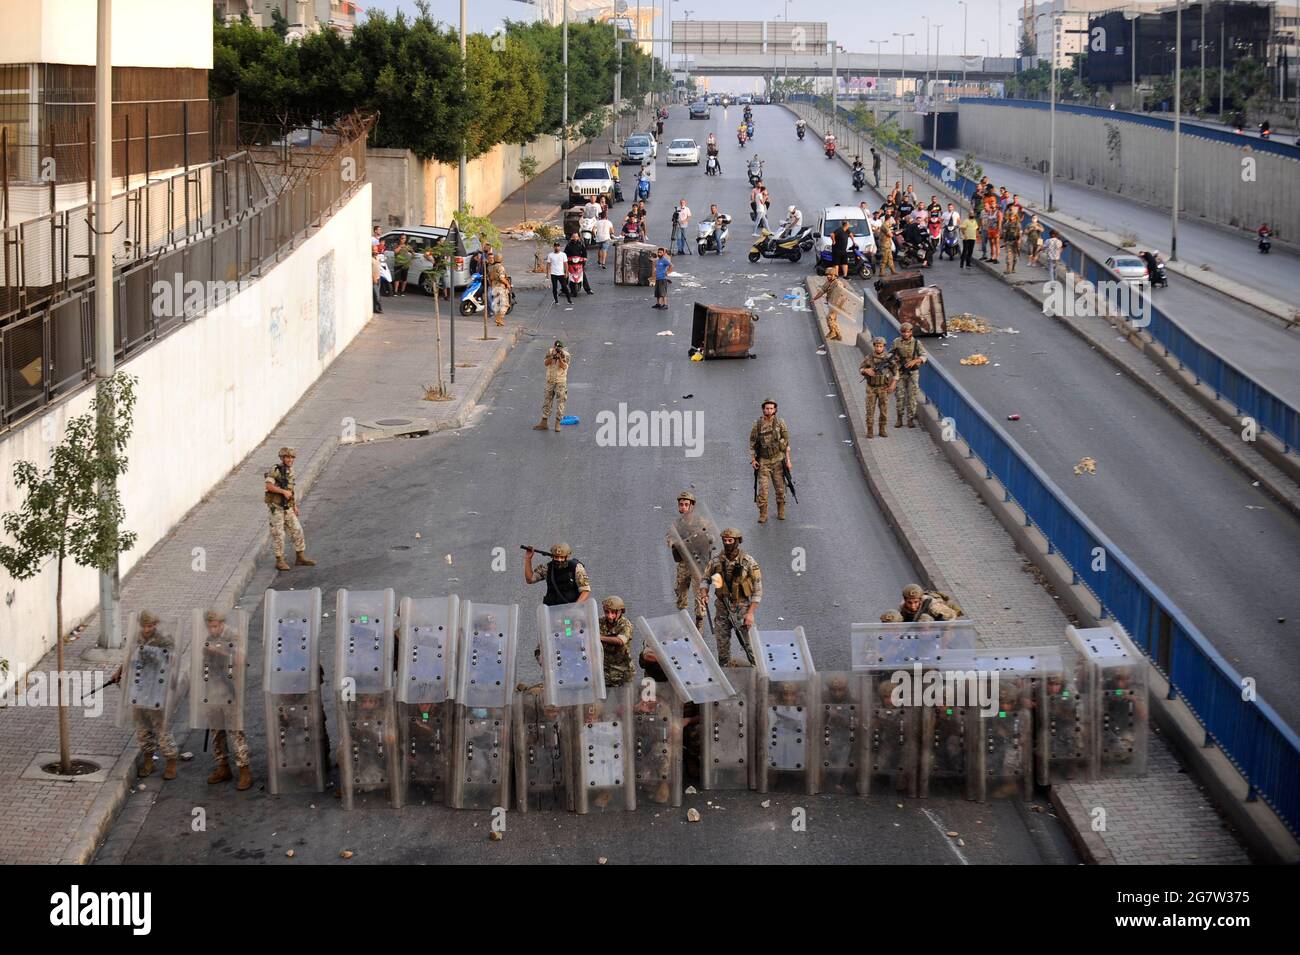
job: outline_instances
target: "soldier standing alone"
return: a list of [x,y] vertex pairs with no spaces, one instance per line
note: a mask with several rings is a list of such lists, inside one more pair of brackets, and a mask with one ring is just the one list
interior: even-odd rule
[[[695,554],[711,554],[718,543],[711,538],[706,524],[694,515],[696,499],[691,491],[682,491],[677,498],[679,517],[676,524],[676,529],[684,544]],[[695,590],[695,623],[697,630],[702,628],[707,604],[699,595],[700,579],[694,575],[692,562],[670,536],[668,541],[676,566],[676,576],[674,588],[677,609],[682,610],[687,608],[690,591]]]
[[635,677],[635,670],[631,655],[633,629],[631,621],[626,618],[624,601],[619,596],[608,596],[603,601],[599,626],[605,687],[609,689],[621,686]]
[[886,340],[882,337],[874,337],[872,345],[873,351],[862,360],[859,371],[867,382],[866,405],[866,438],[872,438],[877,405],[880,437],[887,437],[887,424],[889,395],[895,390],[897,379],[897,369],[894,355],[886,350]]
[[743,537],[737,528],[724,528],[720,533],[724,550],[713,557],[705,569],[700,592],[707,599],[709,585],[717,587],[714,623],[718,663],[724,667],[730,663],[732,624],[726,612],[728,605],[743,614],[743,625],[745,632],[735,634],[744,646],[748,646],[748,631],[754,627],[756,610],[762,598],[762,580],[760,567],[755,559],[740,548]]
[[788,429],[784,421],[776,417],[777,405],[776,400],[768,399],[762,405],[763,416],[752,427],[750,436],[751,464],[757,472],[756,501],[759,513],[758,524],[766,524],[768,512],[768,480],[775,486],[778,520],[784,520],[786,499],[781,467],[791,467]]
[[900,325],[900,336],[894,340],[890,350],[895,359],[898,373],[903,387],[896,400],[896,414],[895,427],[903,427],[904,406],[906,406],[908,428],[915,428],[915,418],[918,395],[918,380],[920,368],[928,359],[926,350],[919,340],[914,337],[912,323],[906,321]]
[[295,479],[293,473],[293,463],[296,458],[296,450],[291,447],[280,447],[278,454],[281,462],[265,473],[265,492],[264,499],[269,511],[269,520],[277,570],[286,571],[291,569],[284,556],[284,540],[285,528],[289,531],[296,554],[295,566],[315,566],[315,561],[308,558],[305,553],[305,540],[299,518],[299,508],[295,492]]
[[571,356],[564,347],[562,341],[557,340],[546,356],[544,363],[546,370],[546,388],[541,420],[539,424],[533,426],[534,430],[546,431],[553,404],[556,404],[554,431],[560,431],[567,400],[567,375],[571,361]]
[[[178,750],[175,741],[166,724],[164,711],[135,708],[133,715],[138,742],[144,757],[137,774],[141,779],[152,774],[154,767],[154,753],[160,750],[165,760],[163,779],[172,780],[176,777]],[[139,635],[136,647],[155,647],[168,651],[173,661],[177,660],[173,638],[158,628],[159,618],[150,611],[141,611],[138,617]],[[119,683],[128,660],[116,668],[108,683]]]

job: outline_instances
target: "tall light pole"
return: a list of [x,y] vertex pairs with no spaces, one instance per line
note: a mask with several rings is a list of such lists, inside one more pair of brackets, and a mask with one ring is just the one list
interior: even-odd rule
[[1055,116],[1057,93],[1058,50],[1057,33],[1059,21],[1058,14],[1052,13],[1052,25],[1051,72],[1049,158],[1046,194],[1046,201],[1048,212],[1054,211],[1053,192],[1054,180],[1056,135]]
[[[467,40],[467,0],[460,0],[459,9],[459,42],[462,61],[462,68],[468,83]],[[465,144],[462,139],[462,148],[460,152],[458,167],[458,210],[466,208],[466,192],[467,168]]]
[[866,41],[877,46],[877,84],[875,94],[873,101],[873,119],[878,120],[878,105],[881,92],[881,47],[888,41],[871,40]]
[[1131,58],[1131,101],[1130,109],[1137,111],[1136,64],[1136,26],[1140,13],[1136,11],[1125,11],[1123,15],[1131,24],[1130,50]]
[[942,24],[934,24],[935,34],[935,51],[934,58],[933,87],[937,88],[939,80],[939,75],[938,63],[940,55],[940,39]]
[[[905,81],[906,77],[905,62],[905,42],[907,37],[914,36],[914,32],[903,33],[893,32],[892,35],[900,38],[901,47],[902,51],[900,61],[900,89],[905,91]],[[901,99],[905,93],[899,95]]]
[[562,182],[568,182],[568,144],[569,122],[569,84],[568,49],[569,0],[563,0],[562,55],[564,79],[563,84],[562,129]]
[[967,78],[967,44],[968,6],[967,0],[958,0],[959,5],[963,6],[963,36],[962,45],[963,67],[962,75],[963,93]]
[[1174,126],[1173,190],[1172,197],[1170,262],[1177,261],[1177,230],[1179,215],[1180,185],[1181,100],[1182,25],[1182,0],[1176,0],[1175,63],[1174,102],[1175,109]]
[[[937,154],[939,148],[938,139],[938,132],[939,116],[937,95],[930,96],[930,104],[934,114],[933,123],[933,132],[932,151]],[[938,82],[938,64],[940,44],[940,33],[942,24],[936,24],[935,29],[935,62],[934,79],[930,91],[937,94]]]
[[922,91],[929,78],[930,46],[930,32],[931,28],[929,16],[921,16],[926,25],[926,49],[924,78],[922,82]]
[[999,54],[999,58],[1002,58],[1003,54],[1002,36],[1001,5],[1002,7],[1001,0],[998,0],[997,9],[997,20],[995,21],[998,27],[998,37],[997,35]]
[[[1205,12],[1208,4],[1203,0],[1200,4],[1200,28],[1198,41],[1200,48],[1200,81],[1199,104],[1198,108],[1202,108],[1205,101]],[[1300,22],[1296,25],[1300,29]],[[1283,89],[1283,98],[1286,93]]]

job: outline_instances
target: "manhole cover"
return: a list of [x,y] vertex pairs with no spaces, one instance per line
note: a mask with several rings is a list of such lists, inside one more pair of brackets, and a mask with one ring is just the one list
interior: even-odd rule
[[402,426],[407,425],[412,423],[411,419],[399,418],[390,418],[386,419],[380,419],[375,422],[378,425],[386,427]]

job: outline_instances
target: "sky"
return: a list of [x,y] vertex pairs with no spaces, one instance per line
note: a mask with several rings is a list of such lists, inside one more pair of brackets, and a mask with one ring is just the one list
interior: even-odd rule
[[[827,21],[830,35],[851,52],[872,53],[876,47],[865,42],[870,39],[889,40],[882,52],[901,52],[893,32],[916,34],[906,40],[908,53],[925,50],[926,23],[923,17],[930,17],[932,51],[935,47],[933,25],[943,24],[938,32],[940,53],[961,54],[964,10],[955,0],[909,0],[905,5],[889,0],[774,0],[662,0],[674,11],[674,19],[684,19],[685,10],[692,10],[692,19],[736,20],[743,19],[781,20],[788,6],[790,20]],[[969,0],[966,53],[983,54],[987,38],[990,56],[1004,55],[1015,55],[1017,14],[1023,0]],[[532,19],[533,7],[510,0],[468,0],[469,31],[490,33],[506,18],[521,20]],[[434,17],[454,25],[459,21],[459,0],[430,0]],[[414,0],[362,0],[362,6],[391,13],[401,9],[414,14]],[[999,38],[999,7],[1001,12],[1001,34]],[[642,0],[648,8],[651,0]]]

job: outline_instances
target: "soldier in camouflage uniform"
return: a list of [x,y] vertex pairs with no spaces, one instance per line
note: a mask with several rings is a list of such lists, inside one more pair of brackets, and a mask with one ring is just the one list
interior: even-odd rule
[[743,613],[743,624],[746,632],[735,635],[747,645],[748,633],[755,626],[755,614],[762,597],[762,579],[760,567],[755,559],[739,548],[744,536],[735,528],[724,528],[720,533],[724,550],[713,557],[705,569],[700,591],[706,599],[710,584],[718,589],[715,603],[714,630],[719,664],[725,666],[730,663],[732,626],[725,612],[725,602],[729,601],[732,607]]
[[758,473],[756,500],[759,513],[758,524],[766,524],[768,512],[768,481],[775,487],[778,519],[785,520],[786,491],[782,476],[782,466],[791,467],[788,428],[783,420],[776,417],[777,405],[776,400],[768,399],[762,405],[763,416],[755,422],[750,435],[751,464]]
[[[233,745],[235,761],[239,771],[237,790],[244,791],[252,787],[249,749],[244,731],[219,729],[214,732],[212,740],[214,769],[208,778],[208,784],[217,784],[232,779],[232,773],[228,760],[228,735]],[[226,615],[218,611],[210,610],[205,613],[204,619],[208,634],[206,653],[210,655],[225,655],[225,645],[237,641],[237,635],[227,634]],[[243,667],[243,661],[236,660],[234,665]]]
[[903,427],[904,406],[906,406],[908,427],[915,427],[915,417],[918,394],[918,380],[920,368],[928,359],[926,350],[919,340],[914,337],[912,323],[905,322],[900,325],[900,337],[895,339],[890,350],[895,359],[902,386],[896,400],[896,416],[895,427]]
[[866,401],[866,438],[872,438],[877,406],[879,433],[882,438],[887,437],[887,424],[889,395],[894,392],[897,381],[897,366],[895,356],[886,350],[886,340],[882,337],[874,337],[871,353],[864,357],[859,369],[867,384]]
[[567,376],[571,361],[571,355],[564,347],[562,341],[557,340],[544,359],[546,370],[546,388],[541,420],[539,424],[533,426],[534,430],[546,431],[549,427],[548,421],[554,403],[556,410],[554,428],[557,432],[561,430],[561,420],[564,416],[567,399]]
[[[706,615],[707,602],[701,599],[699,594],[700,580],[693,573],[691,564],[669,535],[668,541],[676,566],[676,575],[674,589],[677,609],[682,610],[687,609],[689,593],[695,591],[695,622],[697,629],[701,629]],[[708,540],[708,532],[702,523],[691,521],[697,499],[691,491],[682,491],[677,498],[679,514],[677,529],[683,540],[694,548],[698,542],[698,553],[708,553],[715,549],[717,542]],[[698,536],[703,536],[706,540],[696,541]]]
[[[176,777],[178,749],[173,737],[167,728],[163,711],[136,708],[133,715],[138,743],[144,757],[137,774],[141,778],[150,776],[154,769],[154,753],[160,750],[165,760],[163,779],[172,780]],[[159,618],[150,611],[141,611],[138,617],[140,633],[137,645],[159,647],[173,652],[172,660],[176,660],[174,639],[158,628]],[[110,678],[109,683],[117,683],[121,681],[126,663],[119,665]]]
[[265,485],[264,499],[269,511],[269,520],[277,570],[286,571],[291,569],[284,556],[284,540],[285,528],[289,531],[296,554],[295,566],[314,566],[316,562],[305,555],[305,540],[299,518],[299,508],[296,496],[293,463],[296,457],[296,450],[290,447],[280,447],[278,454],[281,463],[264,473]]
[[917,584],[910,584],[902,590],[903,601],[897,609],[904,622],[935,621],[946,621],[956,619],[962,615],[961,611],[945,602],[943,596],[935,592],[928,593]]
[[599,626],[605,684],[607,689],[617,688],[635,677],[635,668],[632,661],[631,648],[633,637],[632,622],[626,618],[624,601],[618,596],[608,596],[603,601]]

